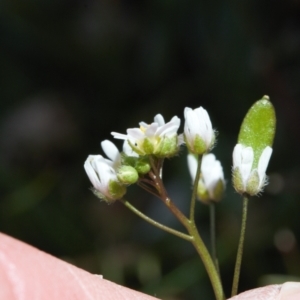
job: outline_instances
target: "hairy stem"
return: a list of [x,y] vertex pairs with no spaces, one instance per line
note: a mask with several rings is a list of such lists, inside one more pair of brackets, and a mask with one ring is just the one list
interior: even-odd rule
[[211,247],[211,252],[212,258],[219,273],[218,261],[217,258],[216,242],[216,238],[215,219],[215,204],[214,202],[210,202],[209,206],[210,214],[210,229]]
[[242,258],[245,235],[246,227],[247,216],[248,200],[249,200],[248,196],[244,196],[243,199],[243,205],[242,220],[240,236],[238,247],[237,255],[236,257],[236,261],[233,280],[232,291],[231,295],[234,296],[237,294],[239,281]]

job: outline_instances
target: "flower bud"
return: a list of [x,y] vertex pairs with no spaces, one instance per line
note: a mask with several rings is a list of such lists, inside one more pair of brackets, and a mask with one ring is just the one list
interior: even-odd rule
[[211,150],[215,142],[215,134],[208,114],[206,110],[201,107],[193,110],[190,108],[186,107],[184,111],[185,120],[184,133],[184,137],[186,145],[190,152],[196,154],[201,155]]
[[138,179],[139,178],[138,173],[135,168],[131,167],[133,166],[124,165],[119,168],[117,173],[117,177],[121,183],[126,184],[131,184],[135,183]]

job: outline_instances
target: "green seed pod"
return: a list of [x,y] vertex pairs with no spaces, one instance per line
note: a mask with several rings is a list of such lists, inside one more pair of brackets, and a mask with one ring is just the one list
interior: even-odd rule
[[250,108],[243,121],[239,134],[238,139],[238,143],[243,145],[246,147],[252,147],[254,152],[254,161],[251,169],[257,168],[259,159],[264,149],[268,146],[272,147],[275,134],[276,120],[275,111],[273,106],[270,101],[268,96],[263,96],[263,98],[259,100]]

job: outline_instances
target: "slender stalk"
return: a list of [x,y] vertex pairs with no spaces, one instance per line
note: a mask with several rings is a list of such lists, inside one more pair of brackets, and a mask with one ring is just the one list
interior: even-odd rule
[[224,300],[225,296],[220,278],[218,270],[215,265],[215,264],[198,232],[194,222],[190,222],[190,226],[187,229],[189,233],[193,238],[192,242],[202,261],[204,265],[209,277],[217,300]]
[[179,237],[188,241],[192,241],[192,237],[191,236],[181,232],[173,229],[158,222],[147,216],[140,211],[135,207],[128,201],[124,199],[120,199],[119,201],[121,202],[134,213],[149,223],[160,229]]
[[209,206],[210,214],[210,228],[211,246],[211,255],[216,267],[218,270],[219,272],[218,265],[217,255],[216,246],[216,238],[215,219],[215,204],[214,202],[210,202]]
[[244,242],[245,236],[246,226],[247,216],[248,200],[249,200],[248,196],[244,195],[243,200],[243,205],[242,220],[240,236],[238,247],[237,255],[236,257],[236,261],[233,280],[232,291],[231,296],[235,296],[237,294],[239,281],[240,272],[242,259]]
[[[191,203],[190,212],[190,219],[187,218],[178,208],[169,197],[163,183],[159,173],[161,168],[156,168],[154,160],[150,160],[150,162],[153,170],[149,172],[149,175],[155,184],[154,185],[158,193],[160,198],[169,209],[175,216],[179,221],[188,231],[189,235],[187,235],[194,246],[199,255],[202,260],[209,277],[217,300],[224,300],[225,298],[219,274],[214,262],[211,257],[209,252],[200,236],[195,224],[194,217],[196,198],[201,166],[202,156],[199,156],[198,162],[198,166],[197,170]],[[145,216],[146,218],[142,217],[145,219],[149,217]]]
[[202,155],[199,155],[198,160],[196,176],[195,177],[193,190],[190,207],[190,220],[193,221],[194,221],[195,217],[195,206],[197,194],[198,184],[200,176],[201,170]]

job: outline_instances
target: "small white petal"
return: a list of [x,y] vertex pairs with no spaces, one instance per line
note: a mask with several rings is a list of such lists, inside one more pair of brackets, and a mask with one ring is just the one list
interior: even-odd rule
[[267,146],[263,151],[259,159],[258,166],[258,172],[260,180],[260,184],[263,184],[263,182],[262,182],[265,176],[266,170],[269,163],[269,161],[271,157],[273,150],[271,147]]
[[146,128],[150,125],[146,123],[147,122],[142,121],[140,123],[139,121],[139,126],[143,128]]
[[120,160],[120,154],[118,149],[112,142],[108,140],[105,140],[101,142],[101,146],[103,150],[107,157],[111,159],[111,160],[115,162]]
[[185,107],[184,112],[184,116],[186,120],[187,116],[188,111],[192,111],[192,109],[188,107]]
[[152,138],[153,137],[156,135],[156,132],[158,128],[159,127],[157,123],[151,123],[146,130],[144,134],[144,136]]
[[185,121],[184,130],[184,134],[191,151],[194,151],[193,147],[196,137],[199,136],[204,142],[207,148],[206,151],[211,147],[214,140],[214,133],[210,119],[208,114],[206,110],[201,107],[197,108],[193,110],[190,108],[186,107],[184,111]]
[[214,154],[206,154],[208,155],[204,155],[202,160],[201,169],[202,174],[204,183],[206,187],[209,192],[210,197],[213,198],[213,194],[216,186],[220,180],[224,182],[225,185],[224,178],[223,169],[221,165],[220,161],[216,160],[216,158]]
[[[216,186],[221,179],[225,187],[224,173],[220,161],[217,160],[214,154],[208,154],[203,156],[201,164],[201,174],[202,178],[199,182],[201,181],[205,188],[208,192],[211,199],[215,199],[215,192]],[[194,181],[196,175],[197,167],[198,162],[195,156],[189,153],[187,159],[190,173],[193,181]]]
[[123,146],[123,151],[127,156],[131,156],[138,157],[139,155],[134,151],[132,149],[127,140],[125,140]]
[[179,129],[179,127],[181,122],[180,118],[179,118],[176,116],[175,116],[171,119],[170,123],[172,123],[177,126],[178,126]]
[[192,154],[188,154],[187,158],[188,166],[189,171],[192,179],[194,181],[196,175],[197,169],[197,161],[196,157]]
[[127,139],[127,135],[115,132],[111,132],[111,133],[113,136],[113,137],[117,139],[121,139],[126,140]]
[[235,169],[235,168],[240,166],[242,161],[242,152],[243,146],[240,144],[236,144],[235,148],[234,146],[233,155],[233,169]]
[[93,162],[96,156],[94,155],[89,155],[84,164],[84,167],[87,174],[92,184],[95,188],[100,184],[99,178],[96,173],[94,168],[93,167]]
[[177,133],[177,131],[179,127],[178,125],[170,122],[166,124],[158,129],[156,133],[159,136],[163,136],[167,135],[169,136]]
[[195,137],[198,132],[199,124],[200,126],[199,120],[197,116],[194,112],[193,110],[186,110],[185,117],[186,115],[184,130],[185,135],[187,140],[188,140],[189,144],[193,144]]
[[246,187],[246,183],[250,175],[252,168],[254,157],[254,153],[252,147],[246,147],[240,144],[237,144],[234,149],[233,154],[233,168],[239,168],[240,173],[243,181],[244,187]]
[[128,138],[129,136],[133,138],[134,139],[140,140],[140,139],[144,138],[144,132],[139,128],[130,128],[132,129],[127,129],[128,136],[125,137]]
[[158,124],[159,126],[163,126],[165,123],[163,116],[161,114],[157,114],[154,118],[154,122]]

